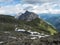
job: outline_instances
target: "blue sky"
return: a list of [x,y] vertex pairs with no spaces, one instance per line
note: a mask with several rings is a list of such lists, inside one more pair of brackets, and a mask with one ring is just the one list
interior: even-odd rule
[[56,14],[60,14],[60,0],[0,0],[0,14],[11,14],[11,15],[15,14],[19,15],[17,14],[23,13],[27,10],[38,14],[47,13]]
[[0,0],[0,6],[12,5],[15,5],[20,3],[20,0],[11,0],[13,1],[8,2],[10,1],[5,1],[7,2],[3,1],[1,2]]

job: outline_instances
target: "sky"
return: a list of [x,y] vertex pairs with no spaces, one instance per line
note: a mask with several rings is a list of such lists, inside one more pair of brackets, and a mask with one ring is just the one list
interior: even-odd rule
[[31,12],[33,12],[37,14],[47,13],[56,14],[60,14],[60,0],[0,0],[0,14],[7,14],[12,15],[19,14],[23,13],[27,10]]

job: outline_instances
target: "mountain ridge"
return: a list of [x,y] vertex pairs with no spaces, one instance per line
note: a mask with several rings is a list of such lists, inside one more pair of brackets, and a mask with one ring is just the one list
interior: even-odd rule
[[[57,33],[57,30],[54,27],[52,27],[52,25],[50,25],[43,20],[42,19],[38,18],[38,16],[36,16],[36,18],[32,18],[32,20],[26,21],[26,20],[20,20],[20,19],[16,19],[16,18],[11,17],[11,20],[9,16],[8,17],[6,17],[3,15],[3,18],[0,18],[1,19],[3,20],[3,22],[1,22],[1,20],[0,20],[0,30],[6,30],[6,31],[14,31],[16,27],[20,29],[25,29],[25,30],[32,30],[32,31],[36,31],[41,33],[44,33],[44,34],[54,35],[55,33]],[[37,14],[34,14],[37,15]],[[4,21],[6,21],[4,22]],[[31,13],[31,12],[30,12]],[[30,16],[30,15],[29,15]],[[1,17],[1,16],[0,17]],[[34,16],[33,16],[34,17]],[[26,18],[26,17],[25,18]],[[27,18],[28,19],[28,18]],[[5,20],[6,19],[6,20]],[[15,20],[15,21],[14,20]],[[15,26],[16,25],[16,26]]]
[[44,15],[40,15],[42,19],[43,19],[51,24],[56,27],[57,30],[60,31],[60,14],[52,14],[50,17],[50,14],[46,14]]

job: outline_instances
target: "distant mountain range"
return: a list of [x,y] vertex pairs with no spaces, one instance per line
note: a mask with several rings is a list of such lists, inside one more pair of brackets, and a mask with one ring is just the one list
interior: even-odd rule
[[57,32],[56,28],[51,25],[42,19],[37,16],[38,15],[32,12],[26,11],[24,14],[20,15],[17,19],[12,16],[4,15],[0,15],[0,31],[14,31],[16,27],[20,29],[30,30],[42,33],[47,34],[54,35],[56,32],[57,34]]
[[58,31],[60,31],[60,14],[40,14],[40,18],[41,18],[50,23],[54,26],[55,26]]

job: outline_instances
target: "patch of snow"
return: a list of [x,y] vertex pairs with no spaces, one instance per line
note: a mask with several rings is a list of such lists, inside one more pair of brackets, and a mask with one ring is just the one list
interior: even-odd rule
[[41,33],[37,32],[32,32],[31,30],[27,31],[33,35],[34,34],[38,34],[39,35]]
[[26,30],[22,29],[15,28],[15,32],[16,31],[24,32]]
[[9,38],[16,39],[16,37],[10,36],[9,37]]
[[36,37],[32,37],[31,39],[36,39]]
[[5,42],[1,41],[0,44],[4,43]]

